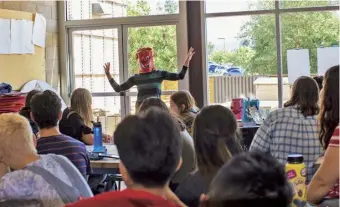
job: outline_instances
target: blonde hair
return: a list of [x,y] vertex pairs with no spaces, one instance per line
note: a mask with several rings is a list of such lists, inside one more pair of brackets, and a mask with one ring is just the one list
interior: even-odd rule
[[82,88],[77,88],[79,89],[74,90],[71,97],[71,110],[77,113],[83,120],[85,125],[89,127],[93,126],[92,125],[91,121],[93,120],[92,101],[92,96],[90,92],[86,89]]
[[14,155],[26,156],[37,152],[34,143],[32,130],[27,119],[21,115],[12,113],[2,114],[0,116],[0,160],[4,157],[11,157]]

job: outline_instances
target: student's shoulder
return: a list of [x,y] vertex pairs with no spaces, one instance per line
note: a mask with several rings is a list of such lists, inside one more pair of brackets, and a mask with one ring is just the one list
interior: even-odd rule
[[91,198],[85,199],[73,204],[66,205],[65,207],[96,207],[107,206],[111,206],[112,202],[116,203],[114,204],[118,206],[119,206],[119,198],[121,198],[121,192],[116,191],[114,192],[109,192],[101,194]]
[[78,146],[85,149],[86,147],[84,143],[70,136],[64,135],[65,134],[58,136],[60,137],[62,141],[64,141],[66,145]]

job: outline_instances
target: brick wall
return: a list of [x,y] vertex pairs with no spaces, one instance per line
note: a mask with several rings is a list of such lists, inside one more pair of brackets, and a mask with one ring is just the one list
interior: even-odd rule
[[5,9],[12,10],[29,12],[33,13],[37,12],[42,14],[46,18],[47,22],[46,44],[45,53],[46,63],[45,61],[46,73],[46,82],[53,86],[55,89],[59,89],[60,79],[58,50],[59,52],[58,33],[58,22],[57,1],[0,1],[0,9]]

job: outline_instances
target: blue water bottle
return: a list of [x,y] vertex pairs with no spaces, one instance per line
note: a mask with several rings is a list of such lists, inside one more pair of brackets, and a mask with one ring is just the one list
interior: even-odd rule
[[96,153],[105,153],[106,151],[104,145],[103,147],[102,136],[102,127],[101,122],[97,121],[99,122],[93,122],[93,127],[94,143],[94,147],[93,152]]

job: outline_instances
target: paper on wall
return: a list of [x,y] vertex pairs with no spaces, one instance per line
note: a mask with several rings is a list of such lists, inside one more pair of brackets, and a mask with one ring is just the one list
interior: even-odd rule
[[9,54],[10,52],[10,19],[0,19],[0,50],[0,54]]
[[307,49],[295,49],[291,50],[287,50],[287,57],[288,77],[288,83],[293,84],[299,77],[304,76],[310,76],[310,67],[309,50]]
[[34,46],[32,42],[33,25],[33,21],[23,20],[19,20],[11,19],[10,40],[10,53],[13,54],[34,54]]
[[24,25],[24,34],[26,34],[22,36],[23,40],[23,43],[22,54],[34,54],[34,44],[32,43],[33,27],[33,22],[31,21],[23,20]]
[[23,35],[25,30],[25,26],[22,20],[19,20],[11,19],[11,30],[10,53],[13,54],[22,54],[23,52],[23,46],[24,38],[22,38]]
[[46,29],[46,19],[41,14],[37,13],[36,12],[35,17],[33,29],[33,44],[38,46],[41,47],[45,47]]
[[331,67],[337,65],[339,65],[339,47],[325,47],[323,48],[318,48],[317,51],[317,57],[318,75],[324,76],[326,71]]

